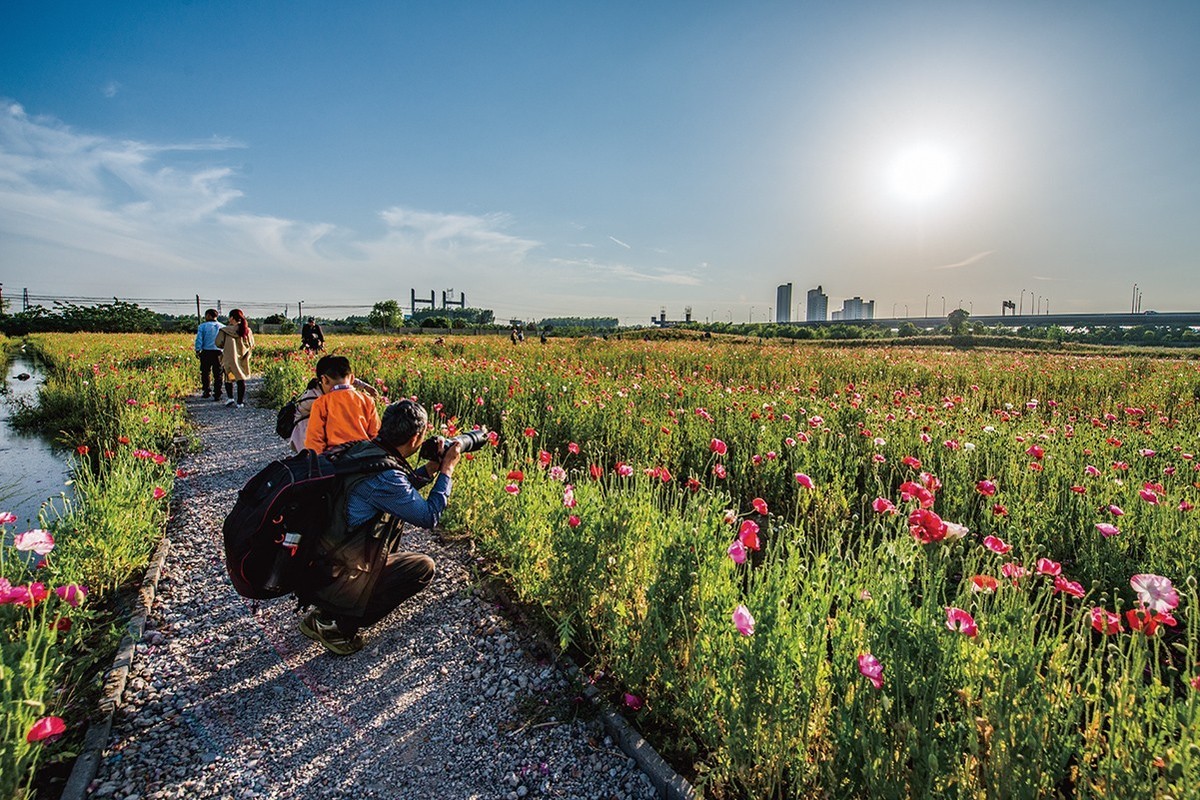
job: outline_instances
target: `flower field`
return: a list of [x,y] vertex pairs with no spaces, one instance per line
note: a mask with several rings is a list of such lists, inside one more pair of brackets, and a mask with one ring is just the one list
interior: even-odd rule
[[[536,345],[378,341],[343,349],[359,373],[398,395],[417,395],[447,431],[481,425],[498,433],[497,444],[459,470],[446,525],[466,528],[524,601],[533,606],[614,685],[638,723],[712,797],[871,796],[1185,796],[1200,783],[1196,594],[1200,365],[1193,361],[890,349],[843,350],[585,340]],[[279,402],[298,389],[312,362],[292,354],[266,369],[267,385]]]
[[[427,339],[345,338],[331,348],[392,397],[417,396],[444,432],[481,426],[495,432],[494,443],[460,464],[444,526],[467,531],[520,600],[539,612],[629,716],[710,797],[1187,797],[1200,782],[1197,560],[1200,555],[1200,361],[890,348],[842,350],[686,341],[553,340],[545,345],[463,337],[440,344]],[[80,462],[101,472],[124,457],[138,470],[129,494],[96,503],[164,508],[173,472],[132,451],[162,452],[179,423],[171,400],[194,381],[190,337],[106,337],[103,346],[75,337],[45,337],[41,346],[77,364],[69,391],[91,398],[110,425],[87,432],[89,446],[116,454]],[[293,337],[262,337],[255,358],[268,402],[280,406],[310,377],[314,359],[292,351]],[[65,556],[57,580],[112,582]],[[53,528],[61,549],[89,535],[78,525]]]

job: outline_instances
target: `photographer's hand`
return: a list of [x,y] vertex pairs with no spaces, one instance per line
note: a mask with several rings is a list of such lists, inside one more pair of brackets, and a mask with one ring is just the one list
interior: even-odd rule
[[454,468],[462,455],[459,442],[454,441],[447,447],[443,453],[440,465],[440,472],[448,477],[452,476]]

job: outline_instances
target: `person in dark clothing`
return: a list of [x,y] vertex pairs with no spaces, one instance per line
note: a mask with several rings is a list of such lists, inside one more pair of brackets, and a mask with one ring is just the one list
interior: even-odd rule
[[217,402],[221,399],[222,385],[222,370],[221,366],[222,348],[216,345],[217,335],[222,326],[218,321],[218,312],[211,308],[205,311],[205,320],[198,325],[194,346],[196,354],[200,361],[202,397],[208,398],[210,394],[210,378],[212,387],[211,394]]
[[302,327],[301,333],[302,341],[302,348],[306,351],[316,353],[324,349],[324,339],[323,332],[319,324],[316,323],[314,317],[309,317],[306,322]]
[[[350,655],[365,645],[359,630],[376,624],[400,604],[428,586],[436,572],[433,560],[424,554],[404,551],[400,546],[400,528],[403,521],[422,528],[434,528],[445,510],[451,490],[451,476],[461,455],[458,443],[449,444],[439,459],[414,470],[407,459],[419,451],[429,425],[426,411],[418,402],[406,399],[390,404],[384,411],[376,439],[352,445],[337,458],[390,459],[394,468],[353,477],[346,482],[342,495],[335,500],[335,515],[329,531],[319,539],[297,594],[301,602],[314,606],[300,621],[300,631],[336,655]],[[427,499],[417,491],[431,484]]]

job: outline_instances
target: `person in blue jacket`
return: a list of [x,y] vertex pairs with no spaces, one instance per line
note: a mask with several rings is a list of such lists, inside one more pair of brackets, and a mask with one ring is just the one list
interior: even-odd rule
[[212,395],[218,402],[221,398],[222,386],[221,363],[222,349],[216,345],[216,337],[221,328],[216,310],[211,308],[205,311],[205,320],[198,325],[194,348],[197,356],[200,360],[200,368],[202,391],[202,397],[206,398],[210,397],[210,375],[212,383]]

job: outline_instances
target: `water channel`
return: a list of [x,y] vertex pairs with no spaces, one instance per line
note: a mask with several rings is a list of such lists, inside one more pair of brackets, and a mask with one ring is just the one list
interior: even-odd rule
[[63,496],[71,497],[68,468],[69,452],[63,448],[56,447],[43,435],[18,433],[10,426],[10,418],[20,403],[37,404],[39,386],[46,380],[47,366],[30,353],[18,348],[5,365],[0,390],[0,512],[7,511],[17,515],[17,521],[8,526],[8,542],[14,534],[31,528],[42,527],[56,519],[64,507]]

